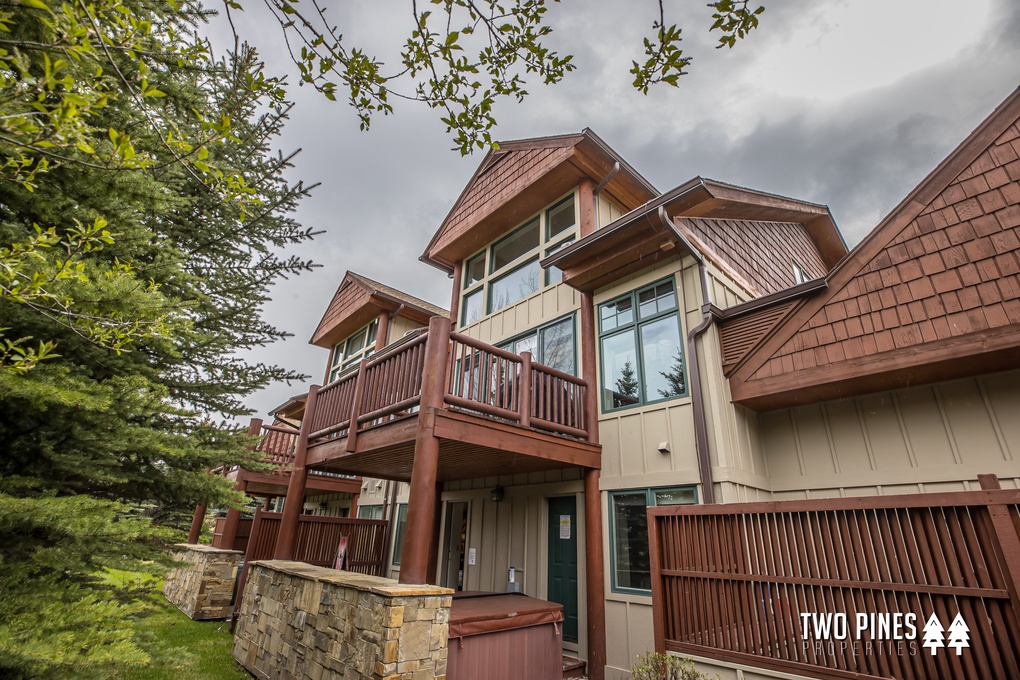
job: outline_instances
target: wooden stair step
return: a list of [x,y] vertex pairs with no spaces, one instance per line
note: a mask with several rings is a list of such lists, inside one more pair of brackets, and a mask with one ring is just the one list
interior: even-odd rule
[[586,678],[586,662],[575,657],[569,656],[564,654],[562,657],[562,679]]

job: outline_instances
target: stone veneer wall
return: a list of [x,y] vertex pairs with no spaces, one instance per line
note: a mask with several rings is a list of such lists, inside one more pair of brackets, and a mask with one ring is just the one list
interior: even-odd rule
[[231,617],[235,582],[239,566],[244,556],[240,551],[219,549],[208,545],[196,544],[177,544],[172,554],[175,560],[188,564],[172,571],[166,576],[163,592],[166,598],[192,619],[222,619]]
[[452,589],[426,585],[402,585],[391,579],[329,569],[292,561],[257,561],[251,565],[236,628],[232,655],[249,671],[261,679],[300,678],[318,680],[444,680],[446,676],[448,631]]

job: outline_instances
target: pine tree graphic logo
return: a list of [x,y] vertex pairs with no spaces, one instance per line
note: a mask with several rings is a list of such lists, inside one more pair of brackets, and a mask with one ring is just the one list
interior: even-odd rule
[[939,648],[949,647],[955,649],[957,656],[961,655],[962,649],[970,647],[969,628],[959,612],[951,623],[948,630],[948,646],[944,640],[945,630],[940,620],[934,612],[923,627],[924,638],[923,647],[930,648],[932,656],[937,656]]
[[949,639],[948,646],[956,649],[956,655],[961,655],[962,648],[970,646],[969,629],[962,617],[962,615],[958,613],[949,627]]
[[930,649],[933,656],[936,656],[939,648],[946,647],[943,638],[944,629],[941,622],[934,612],[930,617],[923,628],[924,638],[923,646]]

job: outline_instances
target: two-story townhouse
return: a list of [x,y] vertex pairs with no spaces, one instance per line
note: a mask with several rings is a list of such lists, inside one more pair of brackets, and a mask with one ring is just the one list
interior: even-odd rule
[[[393,344],[310,392],[296,465],[409,483],[399,579],[407,583],[431,582],[467,590],[505,590],[511,566],[524,593],[564,604],[564,647],[587,659],[590,678],[622,675],[653,643],[646,507],[656,505],[969,489],[981,472],[994,472],[1009,486],[1020,483],[1020,434],[1010,416],[1020,405],[1020,90],[1013,95],[851,252],[826,207],[697,177],[661,195],[589,130],[573,135],[509,142],[487,155],[421,257],[454,277],[450,317],[434,316],[427,329]],[[366,317],[324,343],[344,343],[370,319]]]

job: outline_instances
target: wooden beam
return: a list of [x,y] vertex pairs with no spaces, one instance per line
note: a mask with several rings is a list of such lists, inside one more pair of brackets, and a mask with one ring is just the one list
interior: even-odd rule
[[381,351],[388,343],[388,336],[391,312],[387,310],[383,310],[379,315],[377,325],[377,335],[375,345],[375,352]]
[[600,471],[596,469],[587,469],[585,473],[585,485],[586,587],[588,648],[587,671],[590,680],[604,680],[606,660],[606,621],[605,604],[602,513],[601,506],[601,492],[599,487]]
[[595,231],[595,215],[594,182],[590,177],[583,177],[580,181],[578,189],[579,220],[579,237],[583,238]]
[[459,260],[454,264],[453,271],[453,289],[450,306],[450,319],[453,327],[459,327],[459,307],[462,289],[463,265],[463,261]]
[[187,542],[191,544],[198,543],[202,532],[207,506],[204,504],[197,504],[194,513],[192,523],[190,527],[189,534]]
[[430,321],[425,354],[425,369],[422,380],[419,425],[416,437],[400,575],[400,583],[423,584],[427,582],[430,572],[429,564],[434,536],[435,517],[437,513],[436,490],[440,441],[433,432],[435,412],[443,407],[449,353],[451,324],[449,318],[435,317]]
[[275,559],[289,560],[293,559],[297,527],[303,504],[307,474],[308,437],[315,412],[320,385],[313,385],[308,394],[304,416],[296,447],[294,465],[288,486],[285,504],[273,557]]
[[597,336],[593,295],[589,292],[582,292],[580,303],[580,322],[581,376],[588,384],[585,403],[588,434],[588,441],[593,444],[599,444],[598,418],[599,414],[599,397],[600,387],[597,376],[596,359]]

